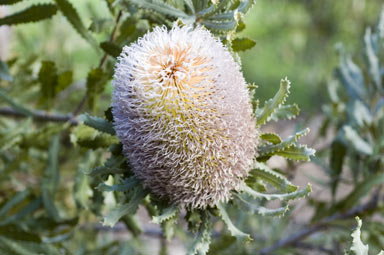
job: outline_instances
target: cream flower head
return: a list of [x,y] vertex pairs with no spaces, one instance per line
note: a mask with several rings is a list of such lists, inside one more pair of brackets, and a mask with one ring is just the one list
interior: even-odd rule
[[239,67],[227,49],[208,31],[200,27],[196,28],[175,26],[169,30],[164,27],[157,27],[129,46],[125,46],[116,66],[113,83],[114,89],[112,102],[115,129],[135,175],[144,182],[145,186],[161,198],[165,198],[178,205],[183,205],[189,208],[203,208],[227,201],[231,196],[231,191],[238,190],[247,176],[255,155],[258,135],[247,86]]

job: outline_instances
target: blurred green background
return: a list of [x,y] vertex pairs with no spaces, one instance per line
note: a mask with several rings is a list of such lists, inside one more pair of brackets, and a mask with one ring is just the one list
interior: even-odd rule
[[[304,116],[320,111],[320,104],[326,100],[326,85],[332,77],[332,71],[337,63],[337,56],[335,52],[335,45],[342,41],[349,52],[356,52],[361,43],[360,39],[366,26],[373,26],[378,17],[383,0],[259,0],[255,6],[245,18],[247,26],[242,33],[257,41],[257,45],[253,49],[240,54],[243,61],[243,68],[247,81],[259,85],[258,96],[262,100],[270,98],[278,88],[279,80],[287,75],[293,84],[290,101],[297,102],[303,111]],[[75,80],[85,80],[89,67],[96,67],[102,53],[94,50],[73,30],[63,16],[57,14],[52,20],[44,21],[38,24],[29,24],[13,27],[10,49],[7,58],[18,56],[30,56],[37,55],[47,60],[55,60],[59,68],[63,70],[74,68],[75,72]],[[107,38],[107,34],[103,32],[103,27],[108,29],[108,24],[113,24],[105,2],[89,0],[80,1],[71,1],[78,9],[85,25],[90,26],[94,17],[105,17],[105,22],[102,26],[92,28],[98,31],[100,41]],[[18,4],[11,7],[9,12],[22,9],[26,4]],[[48,1],[29,0],[26,5],[37,2],[50,2]],[[355,60],[359,62],[359,56],[355,56]],[[111,93],[107,88],[106,93]]]

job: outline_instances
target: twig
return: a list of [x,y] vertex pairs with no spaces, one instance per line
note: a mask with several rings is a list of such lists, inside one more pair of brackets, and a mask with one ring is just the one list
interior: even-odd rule
[[[120,20],[122,16],[122,11],[119,11],[118,15],[117,15],[115,24],[109,39],[110,42],[113,42],[117,34],[117,30]],[[79,114],[82,109],[85,105],[87,101],[88,97],[87,93],[86,92],[82,99],[73,112],[73,116],[75,116]],[[101,59],[99,63],[99,64],[98,68],[102,68],[104,65],[107,59],[108,55],[108,53],[105,53]]]
[[311,226],[308,226],[300,231],[296,233],[290,235],[286,238],[278,241],[273,245],[264,249],[259,253],[262,255],[266,255],[280,248],[288,246],[294,246],[302,240],[315,233],[323,230],[329,227],[333,227],[332,224],[333,221],[337,220],[350,218],[354,216],[373,209],[377,208],[378,204],[378,196],[379,192],[377,191],[369,202],[355,207],[348,211],[344,213],[337,213]]
[[28,116],[19,112],[16,111],[11,108],[9,108],[3,107],[5,108],[0,108],[0,115],[13,117],[16,118],[23,118],[30,117],[38,121],[62,122],[68,122],[72,124],[72,125],[76,125],[78,124],[78,120],[71,114],[52,114],[42,111],[32,111],[32,116]]

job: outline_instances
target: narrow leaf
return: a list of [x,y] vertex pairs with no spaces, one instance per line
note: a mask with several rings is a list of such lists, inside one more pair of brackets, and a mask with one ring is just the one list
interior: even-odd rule
[[80,114],[79,119],[81,122],[82,120],[84,124],[97,130],[111,135],[115,135],[115,131],[113,127],[112,123],[111,123],[104,119],[99,117],[89,115],[89,114],[86,113],[81,115]]
[[3,25],[15,25],[24,23],[35,22],[49,18],[56,14],[57,10],[57,9],[56,5],[52,4],[40,4],[36,5],[33,5],[17,13],[1,18],[0,19],[0,26]]
[[83,23],[77,11],[68,0],[55,0],[56,3],[62,13],[67,19],[69,22],[81,36],[97,49],[99,47],[98,46],[96,42],[92,36],[91,36],[86,28]]
[[163,2],[158,1],[160,2],[152,3],[151,1],[147,0],[130,0],[130,2],[142,8],[151,10],[166,15],[178,18],[187,18],[188,16],[187,14],[180,10],[174,7]]
[[289,93],[290,83],[290,81],[286,78],[281,80],[280,84],[280,88],[276,94],[273,99],[268,100],[265,104],[263,108],[257,116],[257,123],[258,125],[262,125],[269,121],[271,117],[272,114],[283,104],[284,104]]
[[231,235],[241,240],[246,241],[251,241],[252,239],[249,234],[247,234],[241,231],[233,224],[228,215],[223,204],[218,202],[217,207],[219,209],[220,215],[222,219],[225,223],[227,225],[229,232],[230,230]]
[[287,201],[307,196],[312,190],[311,186],[309,183],[306,188],[301,190],[293,191],[295,192],[276,194],[267,194],[258,192],[252,189],[246,185],[243,185],[242,190],[244,192],[252,197],[256,199],[258,199],[262,198],[268,200],[274,200],[278,199],[282,201]]
[[200,227],[199,232],[194,241],[192,247],[188,250],[187,255],[193,255],[197,254],[200,255],[204,255],[208,252],[211,241],[212,224],[210,222],[208,213],[204,213],[206,214],[203,214],[202,223]]
[[133,194],[128,203],[122,205],[118,205],[107,214],[104,218],[103,225],[113,227],[119,220],[119,219],[125,215],[130,215],[135,214],[142,199],[149,193],[140,187],[138,187]]
[[371,145],[360,137],[356,130],[349,126],[344,126],[343,129],[345,137],[349,144],[351,144],[355,150],[362,153],[366,155],[370,155],[373,153],[373,149]]
[[276,121],[286,119],[290,119],[288,120],[295,118],[300,112],[300,110],[297,104],[293,104],[291,105],[284,105],[278,108],[270,117],[271,120]]
[[100,43],[100,47],[108,54],[115,58],[117,58],[120,54],[122,51],[121,47],[120,47],[116,44],[112,42],[107,41]]
[[282,140],[279,135],[278,135],[275,133],[263,133],[260,135],[260,139],[261,139],[267,142],[274,144],[278,144],[282,142]]
[[33,112],[23,106],[15,101],[11,98],[4,92],[0,90],[0,99],[4,100],[2,101],[4,102],[11,106],[17,112],[29,117],[33,116]]

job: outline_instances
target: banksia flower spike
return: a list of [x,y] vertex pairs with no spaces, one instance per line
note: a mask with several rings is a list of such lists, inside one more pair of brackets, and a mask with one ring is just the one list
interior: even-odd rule
[[203,208],[230,200],[232,190],[239,190],[251,167],[256,151],[258,135],[247,86],[239,67],[227,49],[207,29],[175,26],[169,30],[164,27],[159,27],[148,33],[137,42],[124,48],[115,69],[113,99],[112,104],[115,130],[123,145],[123,150],[129,161],[136,176],[141,179],[146,187],[159,197],[168,199],[173,203],[191,208]]

